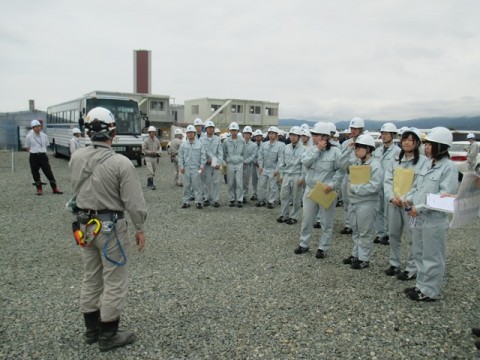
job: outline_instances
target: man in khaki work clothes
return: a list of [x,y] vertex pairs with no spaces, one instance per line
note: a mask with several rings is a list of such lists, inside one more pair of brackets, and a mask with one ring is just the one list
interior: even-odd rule
[[[86,328],[85,341],[89,344],[99,341],[99,350],[104,351],[129,344],[135,340],[132,332],[118,330],[119,321],[128,290],[128,268],[131,243],[129,239],[128,226],[124,216],[124,210],[128,211],[136,231],[135,238],[138,250],[143,249],[145,242],[145,222],[147,214],[145,202],[139,180],[131,161],[122,155],[115,153],[110,146],[115,135],[115,120],[111,112],[104,108],[98,107],[91,110],[86,116],[86,126],[93,145],[77,150],[71,157],[70,164],[72,187],[75,194],[79,210],[77,218],[81,224],[82,216],[95,218],[102,222],[101,232],[86,246],[80,248],[84,267],[84,274],[81,291],[80,308],[84,316]],[[92,226],[80,225],[80,230],[84,231],[87,240]]]
[[151,188],[151,190],[155,190],[156,188],[153,181],[156,171],[156,169],[161,152],[161,146],[160,142],[156,137],[156,130],[154,126],[150,126],[148,129],[149,136],[145,139],[142,146],[142,150],[145,155],[145,162],[148,170],[147,187]]

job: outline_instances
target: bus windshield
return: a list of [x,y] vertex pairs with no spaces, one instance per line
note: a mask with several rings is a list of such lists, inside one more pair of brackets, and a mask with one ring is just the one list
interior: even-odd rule
[[138,103],[134,101],[118,99],[112,99],[92,98],[87,100],[87,114],[90,109],[100,106],[106,108],[111,111],[115,118],[116,124],[116,133],[119,135],[141,135],[141,120],[138,107]]

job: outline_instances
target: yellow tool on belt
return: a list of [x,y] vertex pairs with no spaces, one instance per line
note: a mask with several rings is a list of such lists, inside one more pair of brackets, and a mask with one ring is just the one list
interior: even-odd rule
[[[86,229],[85,233],[81,231],[79,225],[77,221],[73,222],[72,225],[73,235],[78,245],[82,247],[86,246],[90,246],[91,243],[95,238],[101,230],[102,224],[99,220],[95,218],[91,218],[86,224]],[[93,226],[93,231],[89,231],[89,227]]]

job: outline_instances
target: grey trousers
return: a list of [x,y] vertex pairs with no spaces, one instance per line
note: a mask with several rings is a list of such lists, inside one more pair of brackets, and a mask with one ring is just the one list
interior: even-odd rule
[[[81,248],[82,261],[84,266],[84,274],[81,288],[80,305],[80,309],[82,313],[88,313],[100,310],[102,322],[107,322],[115,320],[119,318],[124,306],[128,289],[128,271],[129,259],[124,266],[118,266],[107,260],[103,255],[103,247],[109,235],[100,232],[90,245]],[[128,232],[127,220],[123,219],[118,221],[108,243],[107,253],[108,257],[120,262],[123,260],[118,243],[117,237],[128,258],[130,253],[131,245]]]

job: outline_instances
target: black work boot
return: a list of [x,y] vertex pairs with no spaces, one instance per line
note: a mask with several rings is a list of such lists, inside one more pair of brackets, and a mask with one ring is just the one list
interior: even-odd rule
[[85,313],[83,314],[84,316],[86,331],[84,334],[84,338],[86,343],[88,344],[92,344],[98,341],[99,336],[100,320],[100,312],[98,309],[97,311],[89,313]]
[[125,331],[118,330],[119,320],[116,320],[111,322],[100,322],[99,346],[99,350],[103,352],[111,350],[115,348],[124,346],[134,342],[135,340],[135,336],[133,332]]
[[147,188],[150,188],[151,187],[153,182],[153,178],[149,178],[151,177],[147,178]]

